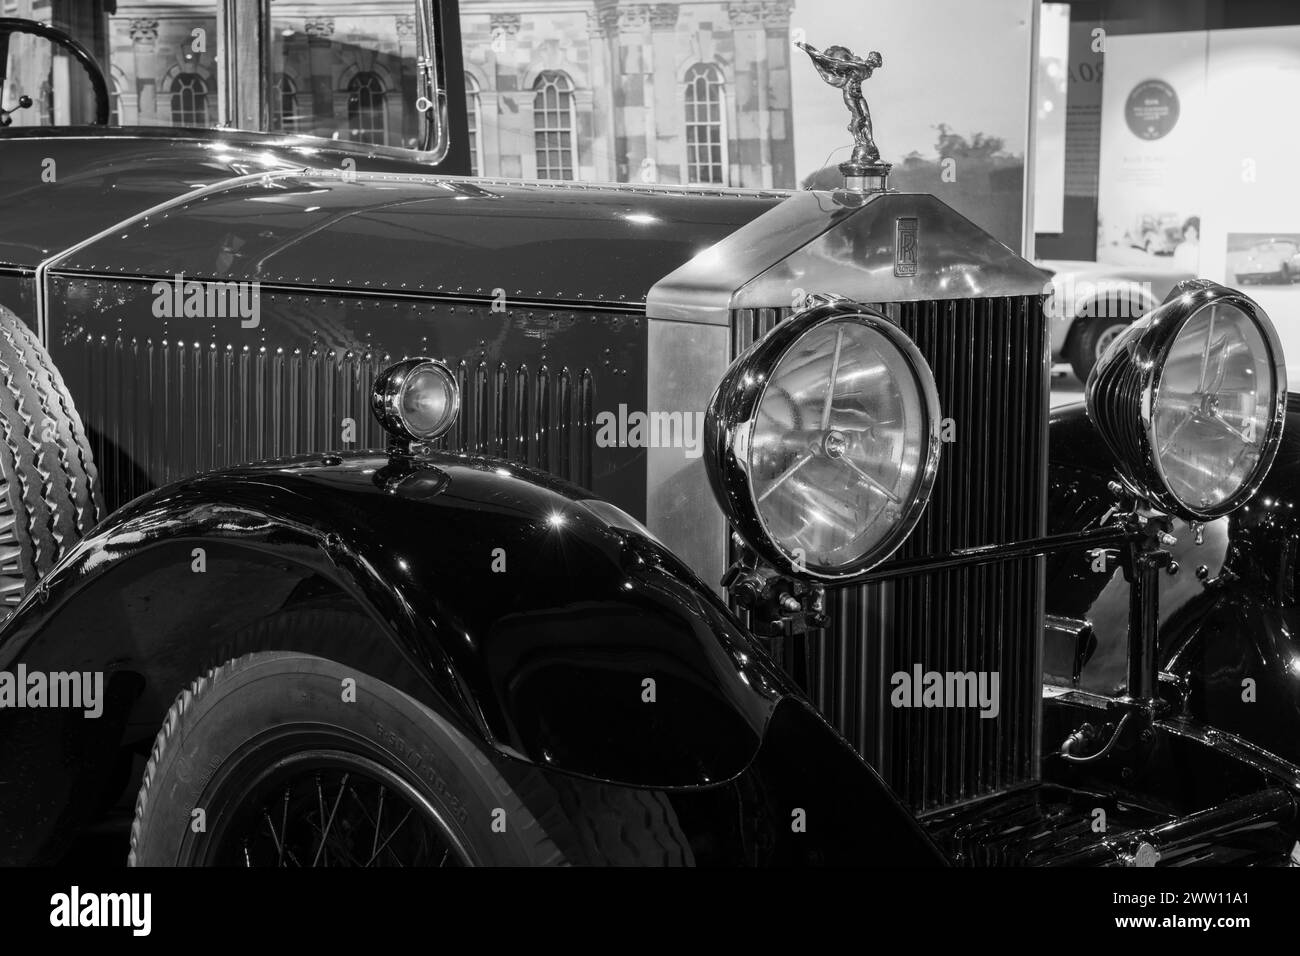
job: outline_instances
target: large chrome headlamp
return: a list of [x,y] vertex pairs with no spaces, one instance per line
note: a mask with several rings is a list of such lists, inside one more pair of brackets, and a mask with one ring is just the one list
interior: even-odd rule
[[1163,304],[1121,334],[1093,370],[1085,389],[1088,414],[1117,458],[1122,479],[1131,491],[1166,513],[1191,521],[1211,520],[1236,510],[1258,490],[1277,452],[1285,416],[1287,387],[1284,356],[1275,329],[1263,310],[1247,296],[1206,280],[1191,280],[1178,284]]
[[815,306],[776,326],[731,365],[710,402],[705,424],[706,463],[713,489],[734,528],[753,549],[780,571],[832,582],[850,579],[886,559],[910,533],[928,501],[939,461],[941,424],[938,394],[931,371],[913,342],[882,314],[847,302]]

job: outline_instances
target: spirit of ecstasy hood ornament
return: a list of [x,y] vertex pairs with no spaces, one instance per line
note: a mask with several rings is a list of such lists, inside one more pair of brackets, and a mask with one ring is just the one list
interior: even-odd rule
[[834,45],[821,51],[801,41],[798,46],[808,54],[821,77],[829,84],[842,90],[844,101],[851,114],[851,120],[847,128],[854,138],[854,146],[850,161],[840,164],[839,168],[845,177],[845,188],[853,192],[883,191],[891,164],[881,162],[879,151],[874,143],[872,123],[869,110],[862,91],[862,84],[883,62],[881,54],[875,51],[869,52],[865,59],[857,56],[844,46]]

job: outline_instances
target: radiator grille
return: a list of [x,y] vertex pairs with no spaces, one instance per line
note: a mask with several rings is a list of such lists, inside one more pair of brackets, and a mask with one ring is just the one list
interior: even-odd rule
[[[206,470],[264,459],[326,450],[380,448],[386,441],[368,406],[374,376],[394,358],[390,356],[329,349],[256,349],[222,345],[86,336],[76,353],[60,363],[88,430],[110,510],[161,484]],[[458,423],[439,444],[449,450],[489,454],[542,468],[590,488],[592,484],[592,447],[594,442],[593,381],[589,369],[450,359],[462,387],[463,405]]]
[[[955,804],[1032,780],[1037,776],[1041,629],[1043,610],[1042,558],[1031,558],[964,569],[929,573],[874,585],[837,589],[828,595],[832,626],[775,648],[781,661],[821,711],[913,808],[922,811]],[[903,560],[968,546],[1016,540],[1045,533],[1049,353],[1046,326],[1039,296],[875,304],[914,339],[935,373],[943,414],[954,419],[956,441],[945,446],[933,497],[920,523],[895,557]],[[1000,683],[999,716],[983,720],[976,709],[891,707],[891,676],[918,664],[926,671],[997,671]],[[733,348],[741,351],[788,314],[789,310],[739,310],[733,314]]]

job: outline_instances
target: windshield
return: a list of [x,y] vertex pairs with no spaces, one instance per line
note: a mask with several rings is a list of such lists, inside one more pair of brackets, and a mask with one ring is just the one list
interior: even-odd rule
[[[3,14],[52,23],[84,45],[103,69],[110,96],[110,126],[211,128],[223,124],[383,146],[420,148],[423,119],[420,91],[417,0],[365,3],[354,0],[325,0],[223,5],[215,0],[146,0],[91,3],[85,0],[7,0]],[[57,46],[41,38],[14,33],[6,57],[2,107],[12,111],[12,126],[76,125],[93,122],[93,101],[86,73]],[[265,82],[258,87],[261,101],[254,123],[240,122],[230,98],[238,85],[244,61],[223,90],[223,48],[256,36],[238,20],[244,9],[263,20]],[[32,106],[20,107],[26,96]]]

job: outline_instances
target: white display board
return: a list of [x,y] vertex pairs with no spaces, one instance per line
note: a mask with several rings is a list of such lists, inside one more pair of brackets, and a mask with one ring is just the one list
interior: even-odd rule
[[1208,193],[1205,180],[1205,159],[1208,134],[1206,76],[1207,31],[1106,37],[1098,198],[1098,261],[1195,273],[1201,272],[1200,234]]
[[1300,168],[1300,123],[1295,122],[1296,104],[1300,102],[1300,27],[1213,31],[1210,37],[1207,74],[1208,108],[1213,120],[1201,152],[1205,182],[1201,188],[1208,196],[1202,267],[1206,277],[1234,284],[1258,301],[1269,314],[1280,333],[1295,386],[1300,386]]
[[[1300,97],[1300,26],[1115,37],[1107,41],[1100,170],[1098,260],[1114,263],[1165,263],[1242,289],[1265,307],[1277,327],[1296,383],[1300,385],[1300,182],[1296,159],[1300,154],[1300,124],[1292,120]],[[1178,222],[1199,219],[1199,246],[1179,243]],[[1150,249],[1142,237],[1153,237]]]

